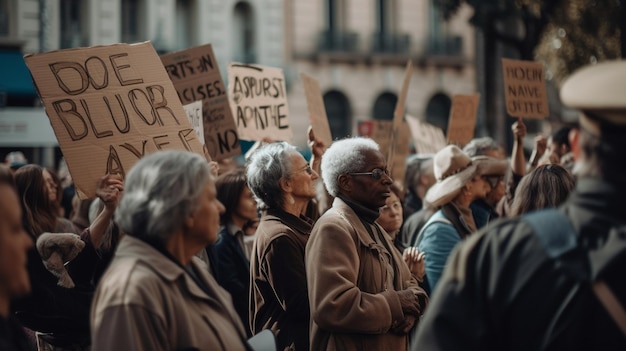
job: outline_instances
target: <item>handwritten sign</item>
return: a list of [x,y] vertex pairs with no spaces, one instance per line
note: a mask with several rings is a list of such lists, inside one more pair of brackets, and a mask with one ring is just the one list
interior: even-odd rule
[[236,122],[240,138],[248,140],[262,140],[266,138],[274,140],[291,141],[292,133],[288,117],[288,107],[284,76],[281,69],[256,65],[230,63],[228,69],[229,93],[230,106]]
[[536,62],[528,61],[513,60],[503,58],[502,60],[505,96],[507,112],[510,116],[526,118],[537,118],[541,119],[549,116],[549,109],[546,85],[544,78],[544,69],[542,64]]
[[150,42],[131,45],[123,44],[64,50],[26,56],[25,59],[67,163],[80,198],[94,197],[98,181],[105,173],[120,173],[123,177],[136,161],[145,155],[161,149],[178,149],[192,151],[204,156],[202,147],[186,117],[175,90],[158,56]]
[[410,130],[406,122],[401,121],[400,127],[396,133],[393,132],[393,121],[376,120],[360,121],[358,127],[359,135],[370,138],[377,142],[381,151],[383,153],[391,148],[393,142],[395,148],[394,159],[391,163],[388,159],[387,164],[393,180],[398,181],[402,184],[404,180],[406,168],[406,161],[409,151]]
[[449,118],[447,135],[449,144],[455,144],[462,147],[470,141],[473,137],[476,123],[480,94],[472,94],[470,95],[455,95],[452,100],[452,104]]
[[[394,110],[393,127],[391,133],[395,135],[399,135],[399,128],[403,125],[402,121],[404,117],[404,111],[406,103],[406,99],[411,78],[413,70],[412,66],[412,62],[413,61],[409,60],[406,66],[402,88]],[[396,152],[395,147],[396,144],[392,143],[387,153],[387,160],[391,160],[392,163],[395,159],[394,153]]]
[[202,111],[203,105],[201,99],[190,104],[184,105],[183,106],[187,115],[189,121],[194,130],[199,141],[204,144],[204,132]]
[[439,128],[426,122],[423,122],[414,117],[407,115],[406,120],[411,132],[413,142],[417,152],[420,154],[434,154],[447,145],[443,131]]
[[236,125],[232,115],[226,91],[211,45],[209,44],[161,56],[162,61],[175,87],[182,104],[190,104],[197,100],[202,100],[202,109],[204,142],[212,159],[220,160],[241,154],[241,149]]
[[330,146],[332,142],[332,137],[323,99],[318,81],[305,73],[301,73],[300,75],[303,83],[307,104],[311,125],[315,136],[323,141],[326,146]]

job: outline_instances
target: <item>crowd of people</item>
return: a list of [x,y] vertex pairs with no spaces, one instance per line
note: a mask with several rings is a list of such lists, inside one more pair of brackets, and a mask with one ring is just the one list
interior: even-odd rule
[[626,285],[618,273],[626,262],[625,209],[626,126],[626,61],[601,63],[575,73],[561,89],[563,103],[582,112],[578,125],[563,127],[547,138],[538,136],[528,160],[522,143],[527,131],[521,118],[512,125],[514,143],[510,155],[489,137],[476,138],[462,148],[450,144],[433,155],[409,155],[404,183],[393,180],[380,145],[366,137],[349,137],[326,145],[309,131],[312,158],[307,161],[294,145],[281,141],[260,143],[243,164],[207,162],[202,156],[182,151],[159,151],[141,158],[123,179],[119,174],[105,174],[98,182],[96,200],[78,199],[73,188],[54,172],[11,155],[0,169],[0,350],[261,350],[390,350],[569,350],[626,348]]

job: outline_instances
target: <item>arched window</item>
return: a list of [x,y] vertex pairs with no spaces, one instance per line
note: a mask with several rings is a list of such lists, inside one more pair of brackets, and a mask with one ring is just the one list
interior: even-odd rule
[[196,11],[194,9],[194,0],[176,0],[176,16],[175,27],[176,40],[174,45],[176,50],[186,49],[194,45],[195,41],[194,39],[195,31],[194,20]]
[[89,45],[88,40],[89,36],[88,33],[89,27],[85,22],[88,18],[88,3],[80,0],[61,0],[60,5],[60,45],[61,49],[66,48],[71,48],[85,46]]
[[351,122],[352,120],[349,102],[346,96],[338,91],[334,90],[326,93],[323,97],[324,103],[326,110],[333,140],[338,138],[341,139],[351,134]]
[[252,8],[248,2],[240,1],[234,6],[233,35],[233,40],[232,42],[234,46],[233,56],[233,60],[237,62],[248,63],[256,63],[255,34],[255,17]]
[[448,120],[451,107],[451,99],[446,95],[442,93],[436,93],[429,101],[426,110],[426,121],[431,124],[442,129],[445,135],[447,132]]
[[390,92],[385,92],[378,96],[374,104],[373,113],[373,118],[380,120],[393,120],[394,112],[398,97],[394,94]]

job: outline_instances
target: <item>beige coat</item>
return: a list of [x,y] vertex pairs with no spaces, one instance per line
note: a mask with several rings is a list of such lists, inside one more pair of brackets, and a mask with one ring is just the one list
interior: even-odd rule
[[208,293],[201,289],[183,268],[151,246],[140,240],[126,235],[120,243],[110,267],[101,280],[93,300],[91,315],[92,351],[109,350],[115,351],[140,350],[146,351],[194,349],[201,350],[245,350],[245,335],[241,324],[227,292],[220,287],[210,275],[199,259],[192,262],[200,280],[206,285]]
[[[416,282],[397,250],[389,250],[374,241],[357,215],[343,200],[336,198],[331,209],[318,220],[313,229],[306,250],[306,268],[311,314],[311,350],[387,350],[402,351],[408,349],[408,336],[395,334],[389,331],[404,319],[397,291],[409,288],[425,303],[427,299],[426,295]],[[383,235],[388,248],[393,248],[393,244]]]

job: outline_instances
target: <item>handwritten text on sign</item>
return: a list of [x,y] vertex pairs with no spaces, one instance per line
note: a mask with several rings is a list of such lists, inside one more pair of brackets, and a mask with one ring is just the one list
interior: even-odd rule
[[79,49],[72,49],[27,56],[25,60],[30,70],[80,195],[86,197],[94,197],[98,179],[106,173],[126,173],[137,160],[146,154],[162,149],[184,149],[203,155],[202,147],[186,117],[181,104],[160,60],[150,42],[136,45],[120,44]]
[[231,107],[238,129],[240,138],[248,140],[261,140],[266,137],[275,140],[291,141],[292,135],[288,115],[287,97],[283,73],[281,69],[254,65],[245,65],[231,63],[228,68],[229,96]]
[[526,118],[546,118],[549,114],[549,109],[543,65],[539,63],[528,61],[512,60],[503,58],[502,61],[504,80],[504,84],[507,113],[512,116]]
[[163,55],[161,59],[176,89],[182,103],[186,105],[198,100],[202,100],[202,111],[204,135],[204,142],[212,159],[219,160],[241,154],[239,139],[235,122],[232,115],[226,92],[211,45],[207,44],[181,51]]

